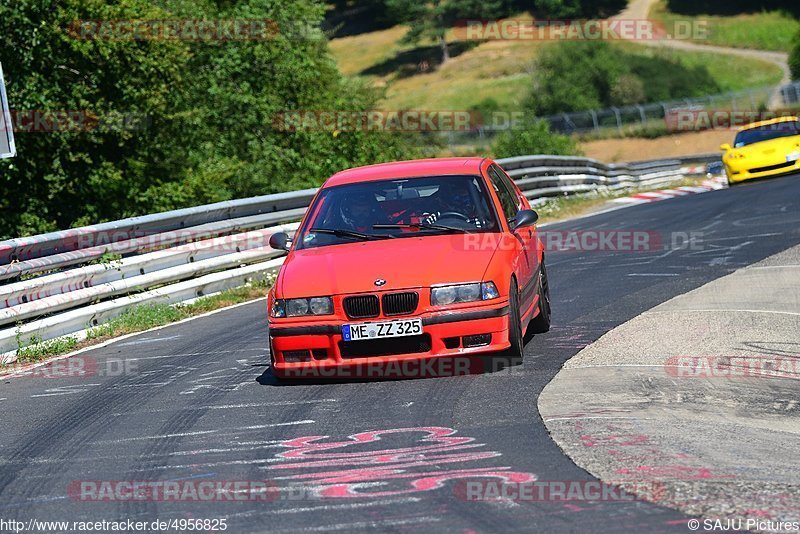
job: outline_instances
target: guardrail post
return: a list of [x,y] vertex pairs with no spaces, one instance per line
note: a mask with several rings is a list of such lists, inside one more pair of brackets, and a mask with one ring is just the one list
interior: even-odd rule
[[622,131],[622,126],[621,115],[619,109],[615,107],[610,108],[613,112],[615,116],[618,130],[621,134]]
[[646,119],[646,115],[644,109],[641,105],[636,105],[636,108],[639,110],[643,128],[645,126],[647,121]]

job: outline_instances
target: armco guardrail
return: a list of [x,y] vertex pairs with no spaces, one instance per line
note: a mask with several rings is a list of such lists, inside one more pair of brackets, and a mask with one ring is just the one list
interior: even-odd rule
[[[0,318],[0,361],[14,361],[16,350],[34,340],[46,340],[69,334],[80,335],[88,328],[103,323],[137,305],[155,302],[177,303],[240,285],[273,272],[282,264],[281,253],[268,248],[269,236],[278,231],[293,231],[317,190],[298,191],[231,201],[126,219],[85,227],[0,242]],[[692,172],[688,163],[702,164],[720,159],[717,153],[690,157],[620,164],[606,164],[589,158],[552,156],[522,156],[498,161],[516,181],[527,197],[541,204],[547,197],[599,190],[611,190],[676,181]]]

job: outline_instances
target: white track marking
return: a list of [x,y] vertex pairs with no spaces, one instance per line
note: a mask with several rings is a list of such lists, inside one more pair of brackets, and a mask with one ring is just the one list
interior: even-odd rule
[[92,384],[84,384],[73,386],[69,386],[47,389],[44,391],[47,393],[39,394],[34,394],[29,397],[33,398],[48,397],[68,395],[87,392],[89,387],[93,387],[100,386],[101,384],[90,383]]
[[167,454],[171,456],[202,455],[203,454],[216,454],[243,451],[253,451],[262,449],[281,448],[282,441],[275,440],[267,444],[225,448],[205,449],[186,451],[178,451]]
[[588,420],[592,419],[603,420],[607,419],[612,420],[622,419],[623,420],[630,419],[637,420],[653,420],[653,418],[646,418],[635,416],[574,416],[572,417],[550,417],[543,419],[545,422],[580,419],[581,420]]
[[107,440],[92,442],[95,444],[113,444],[133,441],[152,440],[166,439],[176,437],[187,437],[200,435],[215,434],[221,432],[229,432],[243,430],[253,430],[278,427],[311,424],[316,422],[313,420],[298,420],[300,421],[284,422],[261,425],[211,430],[149,436],[141,436],[129,438],[125,438],[114,440]]
[[379,506],[388,506],[400,504],[412,504],[422,501],[417,497],[405,497],[407,498],[378,500],[362,502],[356,502],[315,506],[311,506],[296,508],[282,508],[266,510],[253,510],[226,516],[229,518],[236,517],[246,517],[256,515],[280,515],[341,510],[359,509],[363,508]]
[[275,463],[283,460],[279,458],[271,458],[267,459],[260,459],[238,460],[211,462],[194,462],[190,464],[166,465],[154,466],[133,470],[136,472],[148,472],[152,470],[156,471],[177,470],[193,470],[201,468],[206,468],[227,466],[244,465],[250,466],[267,463]]
[[[800,312],[765,310],[739,309],[681,309],[680,312],[702,312],[725,313],[737,312],[748,313],[773,314],[797,316],[800,316]],[[663,311],[651,311],[645,312],[645,314],[668,313],[673,313],[678,310],[665,310]]]
[[[223,405],[197,406],[190,406],[191,409],[206,410],[220,410],[229,409],[252,408],[264,407],[285,406],[292,406],[300,404],[311,404],[331,402],[338,402],[338,399],[315,399],[313,400],[279,401],[268,403],[254,403]],[[173,412],[184,408],[176,408],[164,409],[141,410],[133,412],[113,413],[111,415],[117,417],[126,416],[143,413],[146,414],[152,413]]]
[[176,437],[186,437],[211,434],[217,433],[217,430],[208,430],[206,431],[200,431],[180,433],[149,436],[143,436],[110,440],[95,441],[93,444],[116,444],[134,441],[141,441],[166,439]]
[[408,525],[412,525],[420,523],[433,523],[441,521],[442,517],[420,517],[416,518],[382,520],[335,524],[301,529],[305,531],[321,532],[328,531],[337,531],[344,530],[348,531],[356,529],[373,529],[376,527],[387,527]]
[[263,348],[242,348],[244,349],[231,350],[211,351],[163,355],[136,357],[131,357],[125,358],[125,360],[132,361],[146,360],[161,359],[181,357],[186,357],[210,355],[214,355],[236,353],[247,351],[255,351],[262,352],[265,356],[269,353]]
[[163,341],[178,339],[182,336],[179,335],[175,335],[166,337],[158,338],[147,338],[139,340],[122,343],[119,344],[120,347],[125,346],[133,346],[145,344],[156,343]]

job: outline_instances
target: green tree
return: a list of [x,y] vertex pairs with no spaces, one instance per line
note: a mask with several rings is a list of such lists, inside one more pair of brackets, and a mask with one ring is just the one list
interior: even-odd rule
[[533,10],[536,15],[542,18],[557,19],[606,18],[618,13],[625,8],[627,4],[627,0],[533,0]]
[[521,124],[513,128],[499,133],[492,146],[495,157],[500,158],[517,156],[542,154],[549,155],[579,155],[580,153],[574,140],[569,136],[561,134],[552,133],[547,122],[542,120],[528,119]]
[[56,3],[45,0],[20,0],[0,5],[0,53],[6,74],[10,106],[19,116],[18,123],[53,113],[56,118],[66,111],[84,117],[91,115],[101,119],[97,127],[52,122],[33,124],[30,131],[16,131],[17,157],[0,164],[0,237],[66,227],[78,220],[102,219],[125,213],[137,194],[150,184],[176,171],[165,162],[169,153],[158,132],[123,128],[107,122],[109,117],[129,114],[168,118],[172,112],[172,88],[181,83],[189,57],[186,47],[175,42],[159,41],[82,40],[71,35],[68,29],[75,20],[111,20],[164,17],[164,12],[143,1],[131,0],[122,4],[73,0]]
[[633,53],[618,45],[600,41],[577,41],[554,44],[542,51],[534,66],[531,90],[523,105],[534,114],[540,116],[566,112],[587,110],[692,97],[719,92],[720,88],[704,66],[685,66],[675,52],[667,50],[651,53]]
[[[33,233],[196,204],[317,185],[333,172],[355,165],[408,157],[416,154],[404,136],[381,132],[312,130],[291,132],[272,126],[279,112],[297,110],[372,110],[379,95],[365,85],[340,76],[319,26],[325,7],[314,0],[165,0],[157,7],[145,0],[17,0],[0,4],[0,57],[5,69],[11,107],[22,112],[84,110],[106,121],[108,117],[130,114],[147,119],[145,128],[106,127],[45,132],[16,132],[18,157],[0,163],[0,238]],[[280,31],[268,39],[219,41],[104,39],[80,39],[68,31],[74,21],[164,20],[176,18],[218,20],[275,20]]]
[[435,40],[439,45],[441,50],[442,64],[446,63],[450,57],[449,45],[446,36],[447,32],[459,22],[468,19],[478,19],[502,17],[514,12],[513,4],[506,0],[385,0],[390,17],[397,22],[409,24],[410,28],[403,40],[408,43],[417,43],[424,39]]
[[618,56],[608,43],[595,41],[564,42],[544,49],[536,64],[533,79],[534,85],[526,104],[537,116],[568,111],[595,109],[604,107],[610,103],[612,91],[617,79],[626,72],[624,65],[618,61]]

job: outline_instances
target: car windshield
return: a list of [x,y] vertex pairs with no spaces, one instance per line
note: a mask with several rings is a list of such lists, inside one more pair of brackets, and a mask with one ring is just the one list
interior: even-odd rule
[[499,223],[489,200],[484,180],[477,176],[434,176],[354,183],[323,189],[310,209],[310,216],[301,231],[297,248],[309,248],[353,242],[359,240],[388,239],[431,234],[498,231]]
[[778,138],[790,136],[800,135],[800,121],[787,121],[774,124],[761,126],[741,131],[736,136],[734,143],[734,148],[740,148],[749,145]]

